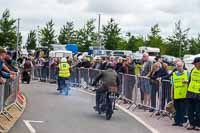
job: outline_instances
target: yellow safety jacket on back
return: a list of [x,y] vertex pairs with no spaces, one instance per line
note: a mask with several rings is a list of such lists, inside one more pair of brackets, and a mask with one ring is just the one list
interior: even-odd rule
[[189,92],[194,92],[192,93],[200,94],[200,70],[199,70],[196,68],[194,68],[191,73],[191,79],[188,89]]
[[187,87],[188,87],[187,83],[183,83],[183,80],[188,80],[188,73],[185,69],[183,73],[184,74],[178,75],[177,75],[175,71],[173,74],[173,78],[172,76],[174,85],[174,92],[173,90],[174,94],[174,99],[181,99],[186,98],[187,91]]
[[68,63],[60,63],[59,66],[59,75],[57,76],[65,78],[70,77],[70,67]]

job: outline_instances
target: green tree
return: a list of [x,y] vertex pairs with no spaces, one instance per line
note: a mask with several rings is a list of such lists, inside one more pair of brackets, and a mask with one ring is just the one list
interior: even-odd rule
[[188,33],[190,29],[191,28],[187,28],[183,30],[181,27],[181,22],[180,20],[176,23],[175,24],[175,29],[173,35],[167,38],[167,54],[172,55],[178,57],[178,56],[181,57],[188,52],[189,48],[188,37]]
[[88,51],[89,46],[92,46],[96,45],[97,41],[97,33],[93,30],[95,30],[95,26],[94,24],[95,20],[93,19],[89,19],[91,20],[88,20],[86,24],[85,24],[83,28],[82,28],[78,31],[77,32],[77,41],[79,48],[80,51]]
[[120,45],[125,45],[120,43],[122,40],[122,38],[120,36],[121,28],[118,27],[120,26],[116,23],[115,23],[114,19],[111,18],[107,25],[103,25],[103,32],[102,30],[103,38],[103,43],[105,44],[105,48],[110,50],[114,50],[118,48],[119,47],[125,47]]
[[36,48],[36,40],[37,42],[36,35],[36,31],[35,30],[31,30],[28,35],[28,36],[26,44],[28,50],[31,50]]
[[[16,48],[17,41],[16,30],[16,25],[15,27],[16,20],[12,18],[11,19],[10,12],[7,8],[3,13],[1,18],[0,21],[0,46],[4,47],[15,48]],[[19,36],[19,46],[22,42],[22,37],[20,33]]]
[[152,28],[151,26],[151,30],[150,34],[148,34],[146,43],[145,44],[150,47],[156,47],[161,49],[161,54],[164,54],[165,52],[164,40],[162,38],[160,34],[161,30],[160,29],[159,24],[154,25]]
[[42,46],[47,46],[45,47],[51,48],[50,44],[55,44],[56,42],[56,37],[55,33],[53,20],[49,20],[51,21],[47,22],[45,27],[39,30],[39,41]]
[[190,46],[189,53],[192,54],[199,54],[200,52],[200,33],[197,38],[191,38],[189,41]]
[[128,37],[128,40],[126,46],[126,50],[132,50],[133,52],[138,51],[139,47],[143,45],[144,43],[143,37],[136,37],[129,32],[128,32],[126,36]]
[[63,26],[60,31],[60,33],[58,37],[58,40],[60,44],[63,44],[76,43],[75,40],[76,42],[75,38],[76,40],[76,33],[74,29],[74,23],[72,22],[66,22],[66,25],[63,25]]

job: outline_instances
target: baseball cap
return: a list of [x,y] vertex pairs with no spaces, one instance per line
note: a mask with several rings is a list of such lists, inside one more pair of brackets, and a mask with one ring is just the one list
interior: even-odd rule
[[200,62],[200,57],[196,57],[193,62],[192,64],[194,64]]

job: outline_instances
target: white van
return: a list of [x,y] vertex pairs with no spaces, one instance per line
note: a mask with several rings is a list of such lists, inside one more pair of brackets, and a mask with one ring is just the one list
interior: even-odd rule
[[121,57],[126,58],[128,56],[130,56],[132,59],[133,55],[132,51],[124,50],[113,50],[112,55],[113,56]]
[[154,60],[156,56],[160,55],[160,49],[159,48],[155,48],[142,46],[143,47],[139,47],[139,52],[143,54],[144,53],[148,53],[150,58],[150,60]]
[[72,58],[72,51],[62,50],[56,50],[54,51],[50,51],[49,53],[49,57],[56,57],[60,58],[64,57],[68,57]]

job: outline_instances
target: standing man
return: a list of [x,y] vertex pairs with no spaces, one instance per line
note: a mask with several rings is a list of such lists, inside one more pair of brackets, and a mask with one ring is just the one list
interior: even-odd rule
[[[151,86],[150,85],[148,80],[142,79],[140,80],[140,84],[141,88],[140,86],[141,98],[141,103],[145,105],[147,104],[147,99],[148,93],[147,93],[150,89]],[[151,66],[152,68],[153,62],[149,59],[149,55],[148,53],[144,53],[142,59],[143,64],[142,69],[140,75],[143,76],[147,76],[150,71],[151,71]]]
[[67,59],[66,58],[62,58],[60,63],[58,65],[58,89],[59,89],[61,94],[66,95],[68,95],[68,87],[66,83],[66,80],[69,80],[70,74],[70,66],[67,62]]
[[189,120],[190,126],[186,129],[191,130],[199,130],[200,124],[200,57],[196,57],[193,62],[193,63],[195,67],[192,69],[189,82],[190,82],[189,84],[187,96],[189,105],[189,112],[188,117],[189,115]]
[[187,91],[189,75],[187,70],[184,70],[184,66],[183,62],[180,61],[176,63],[176,70],[177,71],[173,72],[172,81],[172,100],[173,98],[174,105],[176,112],[175,119],[174,117],[175,123],[171,125],[173,126],[183,126],[184,121],[185,107],[185,103]]

